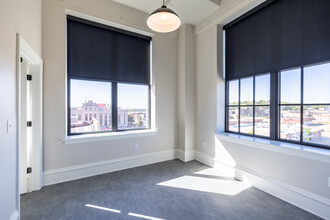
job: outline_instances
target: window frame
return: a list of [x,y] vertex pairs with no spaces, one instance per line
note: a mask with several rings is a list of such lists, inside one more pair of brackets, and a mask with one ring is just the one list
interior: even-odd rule
[[[93,134],[111,133],[120,132],[147,130],[151,130],[151,85],[149,84],[138,83],[126,82],[112,81],[104,80],[88,79],[76,77],[71,77],[67,76],[67,116],[68,114],[67,121],[67,136],[75,136]],[[96,82],[101,82],[110,83],[111,85],[111,123],[112,124],[108,123],[110,127],[113,129],[106,131],[88,132],[72,133],[71,130],[71,82],[72,78],[74,80],[80,80]],[[148,126],[147,128],[143,128],[125,129],[118,130],[118,92],[117,85],[118,83],[122,83],[136,85],[141,85],[148,86]],[[110,118],[109,116],[108,120],[108,122]]]
[[[305,142],[303,140],[304,118],[304,106],[317,106],[319,105],[330,106],[330,103],[311,103],[304,103],[304,68],[314,66],[325,64],[330,64],[330,60],[326,62],[323,62],[306,65],[302,65],[298,67],[284,69],[267,73],[257,74],[251,76],[230,80],[225,80],[225,132],[236,134],[266,139],[289,143],[302,145],[314,147],[323,149],[330,150],[330,146],[320,144]],[[266,74],[270,74],[270,105],[266,105],[270,107],[270,126],[270,137],[255,135],[255,107],[258,107],[259,105],[255,105],[255,77],[261,76]],[[240,95],[241,91],[241,79],[248,78],[253,76],[253,134],[242,133],[240,130],[240,117],[241,99]],[[283,139],[280,138],[280,110],[281,106],[300,106],[300,140],[298,141]],[[281,104],[281,78],[281,72],[293,69],[300,69],[300,78],[301,76],[300,85],[300,103],[296,104]],[[239,80],[238,87],[238,99],[239,101],[238,105],[229,105],[229,81]],[[231,107],[238,107],[238,132],[229,130],[229,115],[228,109]],[[242,105],[248,107],[251,105]],[[260,105],[262,107],[264,105]]]
[[[269,118],[271,118],[271,74],[269,73],[263,73],[257,75],[245,77],[240,78],[235,80],[238,80],[238,105],[230,105],[229,102],[229,82],[234,80],[232,80],[226,81],[226,85],[225,92],[226,90],[225,105],[225,131],[228,132],[237,134],[250,136],[264,138],[268,139],[271,135],[271,129],[270,127],[270,132],[269,137],[264,136],[260,135],[255,135],[255,111],[256,107],[269,107],[270,109],[270,114]],[[255,77],[266,75],[270,74],[270,101],[269,105],[256,105],[255,98]],[[253,82],[253,101],[252,105],[241,105],[241,79],[251,78],[252,76]],[[241,107],[252,107],[253,111],[253,115],[252,119],[253,125],[253,134],[243,133],[239,130],[241,130],[240,126],[241,118]],[[237,107],[238,109],[238,132],[232,131],[229,130],[228,119],[228,109],[231,107]],[[271,121],[269,126],[271,127],[271,123]]]

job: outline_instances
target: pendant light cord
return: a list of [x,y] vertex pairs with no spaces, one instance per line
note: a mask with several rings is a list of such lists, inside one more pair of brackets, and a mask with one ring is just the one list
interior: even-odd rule
[[165,6],[165,0],[163,0],[163,6]]

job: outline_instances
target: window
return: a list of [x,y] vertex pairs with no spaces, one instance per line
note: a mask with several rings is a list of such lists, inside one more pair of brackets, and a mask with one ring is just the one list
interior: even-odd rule
[[[97,118],[96,115],[95,110],[90,110],[93,109],[101,110],[110,114],[111,114],[111,106],[112,100],[111,93],[112,89],[111,87],[111,83],[92,81],[70,79],[70,96],[71,116],[70,133],[73,134],[89,133],[96,132],[101,132],[107,130],[111,130],[111,126],[109,127],[103,125],[101,118]],[[82,115],[86,114],[84,120],[79,120],[79,118],[76,119],[73,115],[75,114]]]
[[[317,1],[303,0],[295,1],[266,1],[223,27],[225,43],[224,48],[225,57],[224,61],[226,84],[226,131],[253,136],[259,136],[281,141],[308,145],[323,148],[330,149],[329,115],[330,97],[330,50],[329,31],[330,21],[329,17],[330,1],[321,0]],[[270,73],[264,78],[259,77],[263,73]],[[301,16],[306,13],[308,9],[308,16]],[[263,79],[268,83],[262,83]],[[254,92],[252,97],[250,91]]]
[[303,71],[304,79],[303,90],[304,88],[303,107],[303,142],[307,143],[311,143],[325,145],[330,146],[330,86],[329,88],[330,80],[330,63],[326,64],[320,65],[315,66],[305,67]]
[[[150,128],[149,121],[150,116],[149,113],[150,104],[149,97],[149,85],[140,85],[120,83],[103,82],[71,79],[70,82],[70,111],[71,115],[70,120],[70,134],[77,134],[92,133],[110,131],[115,131],[139,129],[146,129]],[[118,98],[112,95],[112,85],[115,84],[117,88],[117,94]],[[117,121],[116,125],[112,125],[111,120],[113,114],[117,114]],[[113,104],[112,100],[117,101],[118,108],[116,113],[112,108]],[[79,115],[85,115],[84,120],[79,119]]]
[[280,139],[283,139],[296,141],[300,141],[301,121],[301,105],[300,107],[301,101],[301,68],[297,69],[279,72],[280,84],[280,100],[279,104],[280,122]]
[[268,137],[270,136],[270,74],[266,74],[264,75],[256,76],[230,81],[228,83],[228,91],[227,112],[227,130],[230,131],[244,134]]
[[120,83],[118,85],[118,130],[122,130],[142,128],[149,128],[149,90],[148,86],[142,85],[136,85]]
[[150,50],[151,38],[146,36],[71,16],[67,16],[67,42],[68,48],[67,52],[68,74],[68,135],[75,135],[93,133],[122,131],[127,130],[146,129],[150,129]]
[[308,66],[261,75],[227,81],[226,127],[226,131],[236,133],[262,137],[289,142],[304,144],[324,148],[330,148],[330,63]]
[[330,77],[330,63],[327,64],[315,65],[287,71],[280,72],[280,91],[281,95],[280,106],[280,115],[281,119],[280,128],[280,138],[303,143],[321,145],[330,146],[330,91],[329,87]]

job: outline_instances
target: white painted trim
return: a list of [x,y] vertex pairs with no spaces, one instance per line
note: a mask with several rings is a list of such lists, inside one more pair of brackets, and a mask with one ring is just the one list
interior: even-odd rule
[[106,173],[122,170],[155,163],[176,159],[176,150],[168,150],[170,151],[165,151],[146,154],[129,157],[122,158],[86,164],[63,168],[46,171],[44,173],[44,185],[50,185],[63,182],[79,179]]
[[195,151],[195,160],[196,160],[211,167],[214,167],[214,161],[213,157],[212,157],[209,155],[199,151]]
[[33,172],[31,176],[32,182],[31,190],[40,190],[43,185],[43,141],[42,137],[43,123],[42,118],[43,96],[43,62],[39,55],[35,52],[23,38],[22,38],[18,32],[16,35],[16,62],[17,100],[17,135],[16,156],[17,160],[16,177],[16,202],[17,214],[14,213],[11,219],[19,219],[20,205],[20,188],[19,190],[20,182],[20,139],[21,137],[20,132],[21,126],[26,126],[26,122],[21,122],[21,82],[22,78],[21,73],[21,65],[20,58],[23,57],[31,66],[31,73],[33,74],[35,85],[33,97],[34,101],[34,110],[33,114],[34,122],[33,131],[34,137],[33,152],[34,152],[32,156]]
[[273,179],[239,166],[236,166],[236,173],[235,177],[242,181],[247,179],[250,183],[253,186],[285,201],[303,209],[320,217],[326,219],[330,219],[330,200],[326,198],[290,185]]
[[158,132],[154,130],[134,130],[136,131],[131,131],[113,132],[97,134],[89,134],[73,136],[68,136],[64,139],[62,141],[66,144],[73,144],[89,142],[104,141],[118,139],[123,139],[141,137],[152,136],[157,135]]
[[180,149],[176,149],[176,155],[177,159],[181,160],[181,161],[185,162],[185,155],[184,151],[183,151]]
[[235,167],[231,166],[228,165],[221,162],[216,158],[210,156],[204,153],[199,151],[195,151],[195,160],[196,160],[209,166],[214,168],[231,177],[234,177],[235,175]]
[[[33,152],[32,159],[31,163],[33,167],[32,178],[32,186],[30,190],[32,191],[41,189],[43,182],[42,169],[43,171],[43,147],[42,145],[43,141],[42,137],[43,131],[42,109],[43,105],[42,101],[43,99],[43,61],[39,56],[18,33],[17,35],[17,48],[19,56],[17,58],[17,65],[20,66],[20,57],[26,60],[30,65],[30,70],[33,77],[33,83],[34,88],[33,97],[33,127],[32,125],[33,133],[33,141],[34,139],[33,148],[34,146]],[[21,112],[20,97],[18,99],[18,143],[20,143],[20,126],[26,126],[26,122],[20,122],[20,116]],[[18,97],[20,94],[20,88],[21,72],[20,68],[18,68]],[[20,149],[18,146],[18,150]]]
[[65,14],[81,18],[87,20],[110,26],[124,30],[136,33],[147,36],[151,37],[155,35],[154,34],[150,32],[145,30],[141,30],[141,27],[136,27],[138,26],[132,27],[132,24],[122,24],[117,21],[112,21],[106,20],[96,17],[85,14],[75,11],[69,9],[65,9]]
[[203,20],[199,24],[195,25],[194,36],[196,36],[202,33],[210,28],[215,25],[221,25],[223,26],[231,22],[237,18],[243,15],[249,11],[256,7],[265,1],[266,0],[244,0],[244,2],[229,10],[228,10],[221,14],[221,16],[216,17],[213,15],[219,13],[218,10],[221,10],[221,7]]
[[288,155],[296,157],[300,157],[305,159],[314,160],[319,162],[330,163],[330,150],[319,149],[303,145],[287,143],[279,141],[276,141],[265,139],[253,137],[249,137],[244,135],[240,135],[228,133],[221,133],[216,135],[220,141],[227,141],[233,143],[239,144],[243,146],[247,146],[264,150],[271,151]]
[[183,150],[179,149],[177,149],[177,158],[183,161],[183,162],[187,162],[191,161],[195,159],[195,151],[193,150],[185,152]]
[[194,159],[202,163],[219,170],[224,173],[232,176],[242,181],[248,180],[251,185],[276,197],[292,204],[316,215],[326,219],[330,219],[330,200],[326,198],[304,190],[293,186],[270,178],[259,174],[245,168],[239,166],[233,167],[222,163],[215,158],[209,155],[199,151],[191,151],[186,154],[181,149],[176,149],[172,150],[128,157],[105,161],[63,168],[44,172],[44,181],[45,185],[50,185],[97,175],[126,169],[160,162],[178,158],[179,159],[186,162],[185,159],[194,155]]
[[13,214],[11,216],[9,220],[19,220],[20,218],[20,216],[18,210],[15,210]]

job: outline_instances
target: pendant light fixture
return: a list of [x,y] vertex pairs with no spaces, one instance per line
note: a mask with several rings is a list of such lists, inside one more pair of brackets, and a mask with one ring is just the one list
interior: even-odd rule
[[148,24],[149,28],[157,32],[165,33],[174,31],[180,27],[181,23],[181,21],[178,15],[172,10],[166,7],[165,2],[165,0],[163,0],[163,6],[152,13],[150,15],[147,21],[147,26]]

